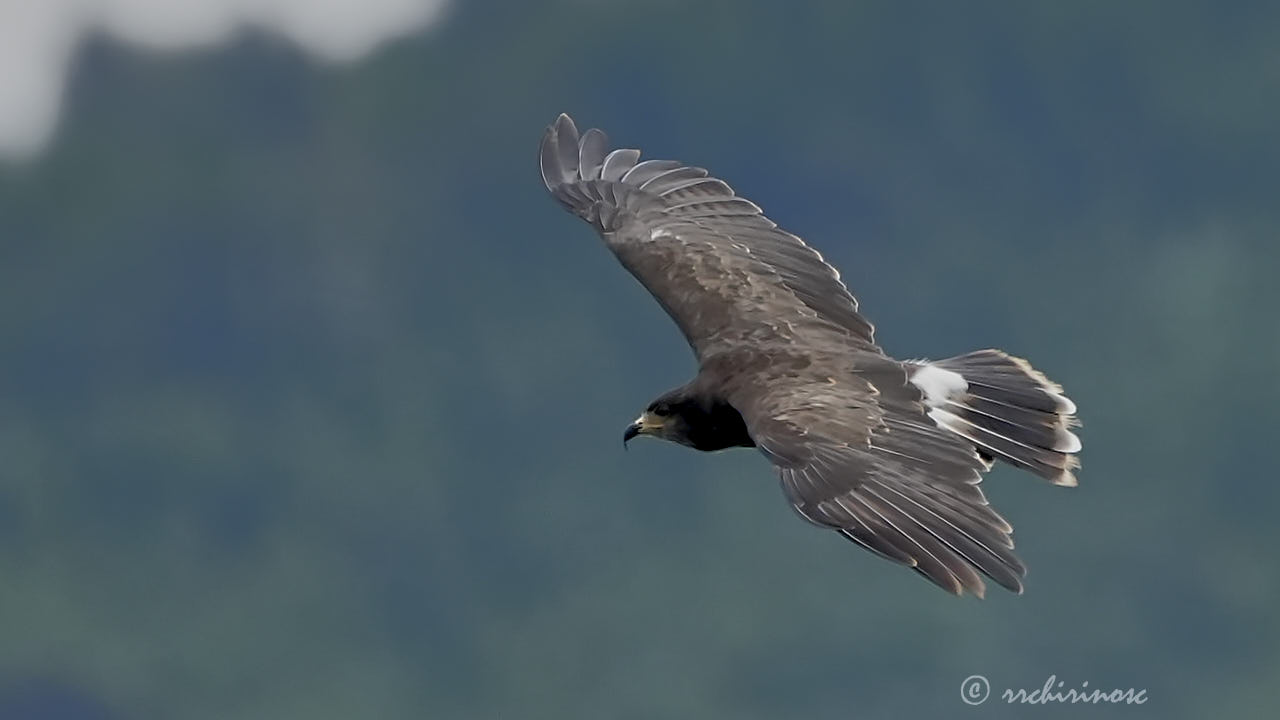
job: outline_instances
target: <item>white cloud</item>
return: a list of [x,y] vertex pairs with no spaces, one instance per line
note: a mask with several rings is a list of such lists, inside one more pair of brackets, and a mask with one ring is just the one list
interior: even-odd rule
[[154,49],[176,49],[211,45],[226,39],[237,28],[249,25],[267,28],[293,40],[308,51],[331,61],[349,61],[361,57],[382,41],[419,30],[440,17],[446,0],[0,0],[0,159],[27,157],[39,150],[49,139],[55,127],[70,62],[77,44],[86,32],[102,29],[124,41]]

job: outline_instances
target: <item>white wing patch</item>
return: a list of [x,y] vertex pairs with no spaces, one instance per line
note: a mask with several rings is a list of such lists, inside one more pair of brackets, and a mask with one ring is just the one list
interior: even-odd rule
[[932,408],[938,408],[944,406],[950,399],[964,395],[968,390],[968,384],[962,375],[953,371],[944,369],[931,364],[925,364],[915,371],[910,378],[910,382],[922,391],[926,405]]

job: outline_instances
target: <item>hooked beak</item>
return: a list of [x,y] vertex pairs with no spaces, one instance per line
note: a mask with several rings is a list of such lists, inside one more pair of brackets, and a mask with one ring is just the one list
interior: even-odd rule
[[648,412],[646,412],[625,429],[623,438],[624,448],[625,450],[628,442],[637,436],[649,434],[655,434],[662,426],[661,419]]
[[623,438],[624,450],[627,449],[627,444],[634,438],[639,435],[641,431],[641,424],[637,422],[628,426],[624,432]]

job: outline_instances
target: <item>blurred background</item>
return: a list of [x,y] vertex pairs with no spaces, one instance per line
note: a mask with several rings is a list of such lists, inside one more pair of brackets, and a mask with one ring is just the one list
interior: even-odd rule
[[[0,2],[0,585],[0,718],[833,718],[951,716],[1275,717],[1280,710],[1280,572],[1274,437],[1280,418],[1277,228],[1280,224],[1280,6],[1264,2],[778,3],[591,0],[202,1],[198,2]],[[1081,487],[1064,490],[1001,466],[986,479],[987,496],[1015,524],[1028,592],[958,599],[794,516],[764,458],[747,450],[706,456],[654,441],[620,449],[621,430],[653,396],[688,379],[696,366],[678,331],[592,234],[544,194],[535,155],[541,131],[562,110],[627,146],[711,168],[839,266],[890,354],[933,358],[993,345],[1025,357],[1068,389],[1084,419]],[[1005,688],[1039,689],[1052,674],[1071,687],[1146,689],[1145,706],[1011,708],[996,697]],[[960,682],[975,673],[989,677],[994,697],[975,710],[961,702]]]

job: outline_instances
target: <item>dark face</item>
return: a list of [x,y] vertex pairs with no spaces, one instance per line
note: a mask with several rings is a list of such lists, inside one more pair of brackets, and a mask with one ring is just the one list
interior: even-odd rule
[[654,401],[646,409],[624,432],[624,445],[632,439],[641,435],[651,436],[689,446],[688,437],[688,427],[682,410],[682,404],[664,397]]
[[754,443],[749,437],[740,414],[727,403],[709,398],[668,393],[651,403],[641,416],[627,428],[624,434],[624,444],[634,437],[646,435],[673,442],[699,450],[709,451],[741,446],[753,447]]

